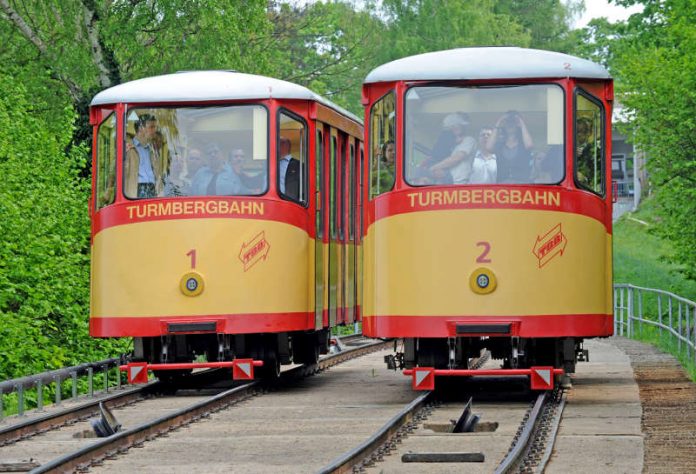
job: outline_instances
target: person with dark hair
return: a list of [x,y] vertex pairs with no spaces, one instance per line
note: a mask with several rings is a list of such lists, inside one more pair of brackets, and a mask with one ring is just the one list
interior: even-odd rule
[[497,160],[497,183],[529,183],[531,176],[531,150],[533,146],[533,140],[521,115],[515,111],[509,111],[499,118],[496,124],[492,139],[495,144],[494,150]]
[[136,134],[132,141],[132,145],[128,147],[124,167],[125,185],[124,194],[130,198],[150,198],[158,196],[161,191],[161,166],[159,154],[152,145],[153,140],[157,132],[157,120],[152,114],[142,114],[135,123],[135,130]]
[[395,181],[395,174],[396,150],[394,140],[389,140],[383,143],[377,155],[377,159],[373,161],[373,167],[371,175],[372,183],[371,189],[374,191],[374,195],[383,193],[392,189]]
[[193,177],[191,188],[191,195],[202,196],[237,195],[249,194],[249,190],[243,185],[240,177],[225,159],[221,149],[217,143],[213,142],[206,146],[205,153],[206,165],[200,168]]
[[293,157],[291,153],[291,142],[289,138],[281,136],[279,140],[279,159],[278,163],[279,179],[279,190],[281,194],[293,200],[300,201],[300,179],[301,173],[299,160]]

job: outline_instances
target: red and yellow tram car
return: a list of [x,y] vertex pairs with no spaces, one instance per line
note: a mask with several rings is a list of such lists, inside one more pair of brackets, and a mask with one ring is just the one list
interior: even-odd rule
[[606,70],[593,62],[558,53],[506,47],[456,49],[408,57],[377,67],[364,80],[363,94],[369,167],[365,175],[369,184],[365,204],[363,331],[367,336],[404,339],[402,348],[389,362],[392,366],[436,368],[436,375],[466,374],[469,360],[486,347],[510,369],[544,366],[572,372],[582,351],[582,338],[612,335],[612,257],[611,134],[612,81]]
[[315,361],[320,352],[326,352],[330,327],[360,319],[359,287],[361,235],[356,210],[361,208],[361,194],[356,184],[362,165],[362,124],[359,118],[301,86],[270,78],[227,71],[197,71],[147,78],[119,85],[99,93],[92,101],[90,115],[94,130],[92,222],[91,336],[102,337],[134,337],[134,359],[159,368],[187,368],[245,358],[263,362],[265,372],[276,375],[281,363]]

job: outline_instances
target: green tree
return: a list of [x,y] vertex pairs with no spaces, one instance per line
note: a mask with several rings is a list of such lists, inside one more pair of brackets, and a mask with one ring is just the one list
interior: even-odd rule
[[384,27],[383,22],[367,9],[357,11],[350,3],[339,1],[309,3],[302,5],[285,2],[271,5],[268,16],[273,25],[273,45],[270,49],[276,74],[283,79],[303,85],[361,116],[360,94],[362,81],[368,72],[377,65],[380,35]]
[[[675,250],[674,261],[682,265],[685,273],[690,279],[696,279],[696,151],[696,62],[696,0],[667,0],[660,2],[646,1],[643,13],[634,15],[617,29],[614,38],[608,42],[610,67],[617,80],[619,98],[632,118],[631,129],[636,145],[647,153],[651,184],[655,191],[662,220],[658,230],[673,243]],[[619,3],[626,5],[640,2],[625,0]]]
[[0,0],[0,32],[7,40],[0,57],[11,64],[30,63],[32,69],[45,71],[52,80],[46,82],[46,74],[22,75],[30,92],[47,87],[61,95],[67,94],[81,117],[75,135],[78,142],[88,140],[91,132],[88,122],[87,105],[96,92],[125,81],[147,76],[192,69],[235,69],[253,73],[271,73],[275,70],[268,60],[269,33],[271,26],[266,11],[267,1],[261,0]]
[[529,46],[533,48],[566,52],[572,49],[575,43],[575,38],[571,30],[571,24],[575,17],[581,13],[584,8],[583,0],[570,0],[564,2],[560,0],[497,0],[494,9],[494,13],[507,15],[519,23],[530,36]]
[[[86,151],[75,147],[66,154],[65,150],[72,137],[72,124],[75,117],[71,108],[65,108],[58,124],[47,125],[34,111],[43,105],[10,75],[0,72],[0,206],[0,233],[3,237],[3,244],[0,248],[0,380],[92,359],[99,351],[110,352],[114,343],[87,340],[89,279],[89,226],[86,183],[77,175]],[[56,128],[64,130],[60,135],[51,131]]]
[[386,26],[380,60],[383,62],[415,54],[467,46],[506,45],[529,46],[531,39],[530,34],[508,14],[495,12],[496,2],[492,0],[474,0],[463,2],[456,0],[383,0],[382,5],[382,13],[386,19]]

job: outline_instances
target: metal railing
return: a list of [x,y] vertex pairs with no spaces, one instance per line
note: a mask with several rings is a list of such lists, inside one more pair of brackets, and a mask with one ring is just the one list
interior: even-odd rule
[[64,368],[24,377],[0,382],[0,423],[4,416],[4,406],[3,399],[5,395],[15,392],[17,393],[17,415],[24,416],[26,408],[25,395],[28,390],[36,390],[36,411],[43,411],[44,405],[44,389],[51,384],[55,384],[55,404],[60,405],[62,398],[63,381],[71,380],[72,399],[78,399],[78,378],[87,377],[87,395],[91,397],[95,396],[94,385],[94,379],[95,371],[103,373],[103,392],[108,392],[109,386],[109,370],[115,367],[117,372],[115,379],[117,388],[121,388],[121,379],[118,369],[121,359],[117,357],[96,362],[81,364],[76,366]]
[[658,328],[660,337],[666,334],[675,339],[679,353],[685,350],[687,358],[693,357],[696,363],[696,303],[687,299],[666,291],[657,289],[640,287],[628,284],[614,284],[614,334],[632,338],[643,333],[643,324]]

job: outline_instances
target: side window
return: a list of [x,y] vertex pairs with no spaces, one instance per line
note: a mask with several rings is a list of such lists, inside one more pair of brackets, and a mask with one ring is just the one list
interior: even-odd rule
[[349,236],[349,240],[353,241],[355,236],[355,226],[356,186],[355,148],[351,138],[349,164],[350,169],[349,188]]
[[331,136],[330,161],[330,184],[329,182],[330,190],[330,212],[331,216],[330,223],[330,234],[331,238],[336,238],[337,232],[337,202],[336,198],[337,194],[337,181],[336,177],[337,165],[337,141],[336,136]]
[[316,174],[316,200],[315,204],[316,208],[316,233],[319,238],[323,237],[323,227],[324,229],[322,196],[323,184],[323,164],[324,150],[323,135],[321,131],[317,129],[316,142],[316,156],[315,160]]
[[306,175],[307,165],[306,138],[306,127],[303,122],[285,112],[279,113],[278,132],[278,186],[281,196],[293,201],[303,204],[307,202],[307,184]]
[[575,140],[575,180],[578,187],[588,190],[600,195],[604,195],[605,189],[604,152],[604,131],[603,108],[600,102],[583,92],[578,90],[575,97],[575,122],[574,126]]
[[116,172],[116,116],[112,112],[101,124],[98,129],[97,138],[97,159],[96,182],[96,208],[97,210],[114,202],[115,196]]
[[395,94],[391,92],[373,104],[370,114],[370,187],[369,195],[371,199],[393,188],[395,180],[395,131],[396,127],[395,100]]

